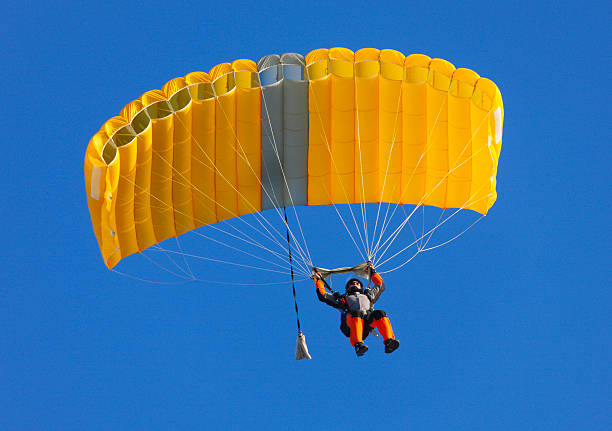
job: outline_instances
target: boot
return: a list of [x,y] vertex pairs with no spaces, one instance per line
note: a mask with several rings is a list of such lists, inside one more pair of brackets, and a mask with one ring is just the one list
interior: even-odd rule
[[395,339],[391,338],[388,339],[384,341],[385,347],[385,353],[391,353],[396,350],[399,346],[399,341]]
[[368,350],[368,346],[364,344],[361,342],[357,342],[355,345],[355,351],[357,356],[360,357],[364,355]]

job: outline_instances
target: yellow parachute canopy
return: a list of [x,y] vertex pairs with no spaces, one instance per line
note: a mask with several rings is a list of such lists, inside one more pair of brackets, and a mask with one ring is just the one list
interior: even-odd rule
[[504,111],[500,91],[493,82],[468,69],[456,69],[450,62],[417,54],[406,56],[397,51],[366,48],[353,52],[345,48],[314,50],[304,57],[298,54],[270,55],[257,61],[243,60],[219,64],[206,73],[198,71],[169,81],[159,90],[152,90],[124,106],[119,116],[109,119],[91,139],[85,155],[85,188],[93,226],[105,264],[111,269],[124,257],[203,225],[277,206],[377,202],[469,209],[485,215],[496,199],[496,175],[501,146]]

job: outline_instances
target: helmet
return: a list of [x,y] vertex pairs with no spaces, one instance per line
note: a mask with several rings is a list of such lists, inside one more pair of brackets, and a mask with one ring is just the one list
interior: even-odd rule
[[363,285],[362,283],[359,279],[355,278],[351,278],[353,279],[348,280],[345,287],[346,293],[348,294],[356,292],[363,293]]

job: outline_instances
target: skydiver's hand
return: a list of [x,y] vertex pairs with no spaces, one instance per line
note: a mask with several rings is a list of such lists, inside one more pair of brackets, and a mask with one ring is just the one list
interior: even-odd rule
[[317,272],[314,274],[314,278],[318,280],[323,280],[322,276],[320,272]]
[[333,298],[334,300],[338,300],[342,295],[338,292],[333,292]]
[[367,262],[366,267],[366,268],[370,274],[376,273],[376,271],[371,262]]

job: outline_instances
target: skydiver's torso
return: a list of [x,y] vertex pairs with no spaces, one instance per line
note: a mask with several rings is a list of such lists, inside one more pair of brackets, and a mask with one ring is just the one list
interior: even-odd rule
[[359,312],[364,313],[370,310],[372,306],[372,304],[368,296],[364,294],[358,292],[354,292],[346,296],[347,303],[347,307],[349,312],[354,313]]

